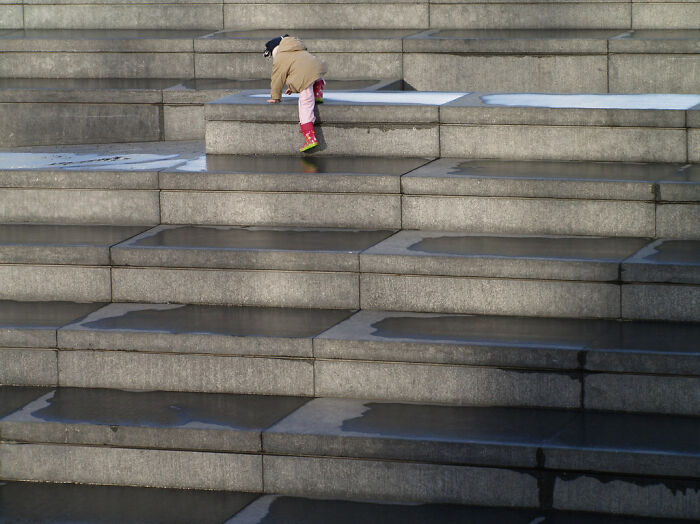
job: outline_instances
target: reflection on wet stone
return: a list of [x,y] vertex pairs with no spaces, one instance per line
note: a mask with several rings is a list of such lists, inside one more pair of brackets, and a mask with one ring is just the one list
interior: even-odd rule
[[444,237],[426,238],[408,247],[409,250],[431,253],[441,253],[459,255],[484,255],[545,258],[568,259],[588,259],[618,261],[631,255],[649,242],[643,239],[627,238],[578,238],[574,237],[564,238],[530,237],[448,236]]
[[58,328],[72,322],[76,321],[102,306],[104,304],[98,303],[48,302],[30,302],[0,301],[0,327],[33,327]]
[[412,338],[426,340],[454,341],[460,343],[506,343],[519,346],[532,345],[578,348],[583,349],[597,336],[616,326],[615,322],[609,321],[508,317],[470,316],[416,317],[391,316],[373,324],[374,336],[389,338]]
[[412,438],[428,438],[442,440],[472,441],[479,440],[536,445],[551,437],[573,419],[574,415],[567,411],[502,408],[461,407],[368,402],[362,405],[368,409],[361,416],[343,421],[342,428],[345,432],[380,435],[388,437],[402,436]]
[[117,317],[110,317],[83,323],[81,327],[106,330],[120,330],[155,331],[173,333],[205,333],[217,335],[250,336],[275,336],[295,338],[312,337],[350,316],[351,311],[343,310],[318,310],[275,308],[205,306],[187,305],[165,310],[145,310],[131,311]]
[[[47,393],[51,389],[43,387],[27,387],[5,386],[0,386],[0,418],[5,416],[19,409],[43,395]],[[0,508],[3,506],[0,503]]]
[[654,249],[654,253],[636,259],[643,262],[683,264],[700,265],[700,241],[686,240],[680,241],[666,240],[656,245]]
[[153,427],[178,427],[207,424],[234,429],[263,429],[303,404],[306,400],[293,397],[209,394],[193,394],[174,392],[132,392],[111,390],[59,388],[47,402],[46,406],[33,412],[32,416],[47,422],[84,423],[125,426],[130,425]]
[[226,492],[145,488],[93,486],[63,484],[42,484],[10,482],[0,484],[0,522],[10,522],[18,524],[34,524],[39,522],[49,524],[83,523],[106,524],[158,524],[166,522],[170,524],[219,524],[255,499],[258,495]]
[[341,230],[333,231],[311,230],[269,230],[234,228],[219,228],[184,226],[171,229],[164,229],[153,235],[141,238],[131,244],[138,247],[173,247],[177,246],[188,247],[246,249],[272,249],[306,251],[340,251],[347,252],[360,251],[384,239],[392,233],[388,231],[355,231]]

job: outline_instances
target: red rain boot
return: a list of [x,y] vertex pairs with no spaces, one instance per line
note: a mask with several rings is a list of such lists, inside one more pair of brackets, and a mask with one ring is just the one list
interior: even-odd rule
[[316,103],[324,103],[323,94],[325,84],[325,80],[321,78],[314,82],[313,87],[314,95]]
[[300,124],[300,129],[305,138],[305,142],[303,146],[299,149],[300,153],[306,151],[318,145],[314,130],[314,122],[309,122],[304,124]]

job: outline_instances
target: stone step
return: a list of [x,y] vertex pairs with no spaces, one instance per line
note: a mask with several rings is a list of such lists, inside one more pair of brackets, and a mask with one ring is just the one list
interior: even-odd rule
[[700,288],[700,242],[630,238],[478,235],[453,232],[270,228],[219,226],[159,226],[150,229],[125,227],[18,225],[0,225],[0,273],[6,280],[0,288],[0,298],[8,300],[39,300],[151,302],[279,307],[304,307],[554,317],[700,321],[696,305]]
[[[317,134],[320,145],[311,152],[315,155],[339,155],[465,157],[475,159],[611,161],[618,162],[697,162],[700,155],[698,121],[699,95],[578,95],[554,94],[390,92],[378,93],[326,92],[326,103],[319,107]],[[266,102],[269,92],[243,91],[208,104],[205,111],[207,154],[288,154],[299,132],[295,124],[298,120],[296,97],[290,96],[271,108]],[[274,145],[265,140],[271,134],[279,138]]]
[[[0,146],[11,147],[39,145],[75,144],[172,140],[202,140],[205,135],[204,104],[241,90],[269,87],[269,79],[252,80],[196,79],[185,80],[144,78],[61,78],[55,79],[33,78],[0,79]],[[327,82],[331,88],[357,90],[401,86],[401,81],[384,81],[351,80]]]
[[666,6],[652,0],[610,2],[595,0],[566,3],[554,3],[545,9],[525,0],[506,2],[487,0],[477,3],[461,0],[444,3],[431,0],[382,0],[369,5],[355,2],[339,3],[329,0],[301,6],[296,1],[260,0],[254,4],[240,0],[217,0],[165,2],[145,2],[137,0],[107,5],[93,0],[79,6],[45,0],[41,2],[25,2],[24,6],[16,4],[2,5],[0,29],[88,28],[93,29],[265,29],[284,20],[288,29],[318,28],[335,29],[373,28],[385,29],[400,28],[486,29],[503,28],[555,29],[568,28],[606,29],[611,28],[644,29],[696,29],[699,12],[695,0],[677,0]]
[[417,29],[293,29],[289,26],[277,29],[208,31],[106,30],[30,30],[0,34],[0,49],[5,59],[0,66],[0,78],[86,78],[269,79],[271,63],[260,55],[265,42],[276,35],[290,33],[302,39],[310,51],[328,62],[327,79],[342,80],[376,78],[403,78],[408,88],[424,91],[468,91],[592,93],[697,93],[699,83],[700,35],[697,29],[676,30],[584,29],[465,29],[427,29],[427,24]]
[[692,415],[700,396],[697,338],[698,323],[640,322],[364,311],[269,308],[152,304],[88,304],[84,305],[0,302],[2,373],[0,383],[23,385],[52,385],[130,389],[345,397],[484,406],[544,407]]
[[[51,391],[37,390],[33,401],[27,402],[26,390],[20,391],[25,404],[0,418],[2,479],[49,482],[68,482],[256,492],[308,497],[460,504],[606,512],[614,514],[698,519],[697,499],[700,421],[695,417],[612,414],[536,409],[474,408],[321,398],[269,397],[59,388]],[[639,486],[640,473],[648,480]]]

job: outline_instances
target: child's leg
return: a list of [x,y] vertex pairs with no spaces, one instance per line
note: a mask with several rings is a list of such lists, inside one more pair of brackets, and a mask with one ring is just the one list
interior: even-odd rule
[[320,78],[314,82],[313,87],[315,99],[316,103],[323,103],[323,93],[325,84],[325,80],[322,78]]
[[301,125],[308,123],[314,123],[315,121],[314,109],[315,105],[315,101],[313,89],[313,86],[310,86],[299,93],[298,105],[299,115],[299,120]]

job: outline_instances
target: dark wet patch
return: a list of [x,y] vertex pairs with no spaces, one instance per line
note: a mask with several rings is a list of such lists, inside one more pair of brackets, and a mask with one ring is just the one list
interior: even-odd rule
[[673,416],[650,414],[605,413],[584,412],[578,414],[568,427],[549,442],[549,444],[591,449],[604,449],[610,451],[627,451],[654,452],[700,456],[700,418],[696,417]]
[[573,349],[583,349],[595,338],[617,324],[613,321],[598,320],[582,320],[512,317],[486,316],[403,317],[399,316],[391,316],[372,324],[374,336],[389,338],[410,338],[429,341],[449,341],[464,344],[503,344],[517,346],[559,347]]
[[37,387],[0,386],[0,418],[4,417],[23,407],[27,404],[48,393],[53,388]]
[[673,322],[610,322],[607,329],[600,332],[600,336],[596,337],[589,345],[589,349],[609,349],[646,351],[676,353],[700,353],[700,324]]
[[292,397],[166,392],[134,392],[114,390],[71,388],[58,388],[46,407],[33,411],[32,416],[48,422],[75,423],[87,423],[112,426],[181,427],[189,423],[213,424],[233,429],[258,430],[266,428],[304,404],[308,399]]
[[[148,227],[118,226],[41,225],[27,224],[2,224],[0,228],[0,245],[21,245],[82,246],[99,246],[108,247],[145,231]],[[75,162],[68,162],[69,165]]]
[[700,265],[700,241],[685,240],[679,241],[666,240],[655,246],[655,253],[646,256],[642,258],[634,259],[637,261],[647,261],[659,263],[695,265]]
[[177,227],[179,228],[161,230],[157,234],[140,239],[128,245],[138,247],[186,247],[236,249],[257,249],[303,251],[346,252],[359,252],[372,246],[391,235],[393,231],[319,231],[283,230],[265,230],[234,228],[216,228],[189,226]]
[[358,502],[331,500],[317,500],[287,497],[278,497],[270,504],[269,513],[256,524],[358,524],[423,524],[430,523],[453,524],[463,524],[473,522],[481,524],[529,524],[540,514],[535,510],[521,510],[494,508],[483,508],[446,504],[412,505],[394,505],[365,502]]
[[643,488],[654,486],[663,486],[673,493],[674,496],[679,495],[700,493],[700,480],[692,479],[675,479],[656,477],[644,477],[601,475],[592,475],[584,473],[572,473],[569,472],[556,475],[564,481],[571,482],[583,478],[588,478],[593,479],[604,484],[608,484],[614,482],[620,482],[637,486]]
[[648,243],[646,239],[628,238],[578,238],[518,237],[470,236],[464,235],[426,238],[410,246],[409,250],[431,253],[478,256],[528,257],[533,258],[588,260],[618,262],[630,256]]
[[129,330],[166,332],[176,334],[210,334],[214,335],[304,338],[315,336],[349,317],[354,312],[347,310],[330,310],[240,307],[186,305],[175,309],[130,311],[120,316],[105,318],[84,323],[81,327],[102,330]]
[[461,163],[450,173],[468,176],[486,176],[504,178],[531,178],[618,181],[629,181],[650,182],[673,176],[683,166],[679,164],[645,164],[614,162],[546,162],[498,161],[493,161],[470,161]]
[[0,327],[9,328],[46,328],[57,329],[80,319],[102,307],[104,303],[44,302],[32,302],[0,301]]
[[552,437],[574,419],[574,415],[571,411],[559,410],[503,408],[461,407],[369,402],[363,405],[368,409],[361,416],[344,421],[342,427],[344,431],[395,437],[425,438],[460,441],[485,441],[493,443],[504,443],[535,446]]
[[255,499],[259,495],[227,492],[124,487],[88,486],[65,484],[44,484],[8,482],[0,484],[0,522],[19,524],[54,524],[83,523],[106,524],[164,524],[221,524]]
[[423,158],[349,157],[334,157],[260,156],[218,155],[209,155],[206,159],[208,171],[215,172],[249,173],[254,174],[266,173],[281,174],[306,174],[310,173],[333,174],[361,174],[402,175],[427,163],[427,159]]

